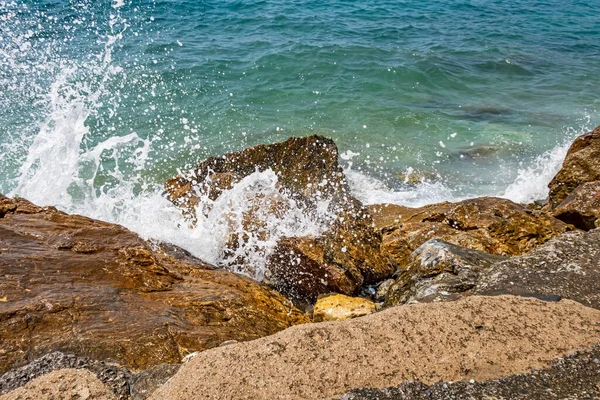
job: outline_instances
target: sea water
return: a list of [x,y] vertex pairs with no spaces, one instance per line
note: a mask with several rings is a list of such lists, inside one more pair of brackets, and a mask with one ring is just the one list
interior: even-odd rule
[[[335,139],[353,193],[365,203],[393,203],[411,206],[484,195],[502,196],[522,203],[545,198],[549,180],[556,173],[573,138],[600,123],[600,1],[519,0],[419,1],[301,1],[0,0],[0,192],[127,226],[144,237],[173,242],[212,263],[225,264],[223,243],[232,232],[231,215],[243,215],[247,194],[273,194],[277,178],[268,171],[256,173],[227,194],[227,201],[198,209],[198,224],[192,227],[164,197],[162,183],[171,176],[187,170],[206,157],[299,135],[321,134]],[[328,217],[322,213],[308,215],[292,206],[288,214],[271,218],[268,240],[259,239],[241,250],[259,266],[251,275],[261,279],[260,264],[278,236],[320,233]]]

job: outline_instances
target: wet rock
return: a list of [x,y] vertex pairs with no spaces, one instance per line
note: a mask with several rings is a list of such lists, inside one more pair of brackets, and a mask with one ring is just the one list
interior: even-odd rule
[[314,307],[313,318],[314,322],[329,321],[340,321],[358,317],[370,314],[376,311],[376,305],[370,300],[358,297],[351,297],[339,294],[320,295]]
[[180,367],[180,364],[160,364],[147,370],[141,372],[133,376],[130,381],[130,392],[132,400],[145,400],[149,398],[156,389],[162,385],[178,371]]
[[579,186],[563,201],[554,209],[553,214],[555,217],[580,229],[585,230],[593,229],[600,226],[600,180],[583,184]]
[[355,390],[335,398],[343,400],[425,400],[444,399],[467,400],[477,399],[502,400],[546,400],[551,398],[558,399],[600,399],[600,346],[596,345],[592,348],[578,351],[563,358],[556,359],[548,368],[534,369],[527,373],[511,375],[503,378],[478,382],[474,381],[442,382],[429,385],[418,382],[405,382],[398,386],[381,389],[369,388]]
[[[300,304],[314,302],[319,294],[337,292],[349,295],[356,294],[363,283],[374,283],[386,278],[395,271],[389,259],[381,254],[381,236],[373,228],[373,220],[364,206],[350,194],[344,174],[338,163],[338,151],[334,141],[320,136],[291,138],[282,143],[255,146],[236,153],[227,154],[221,157],[212,157],[202,162],[192,172],[173,178],[167,182],[166,187],[171,200],[191,215],[198,204],[209,207],[208,203],[201,203],[201,198],[217,200],[225,191],[255,172],[272,170],[277,177],[277,188],[282,199],[291,199],[309,215],[317,213],[317,208],[325,204],[327,209],[327,229],[316,237],[283,237],[269,255],[265,254],[267,261],[265,282]],[[237,232],[232,232],[224,251],[234,268],[242,264],[247,271],[254,271],[251,260],[245,259],[238,249],[249,244],[257,236],[264,241],[270,238],[268,229],[263,229],[265,218],[285,212],[289,207],[273,197],[266,200],[257,196],[244,202],[245,211]],[[265,213],[255,212],[251,210],[265,210],[265,204],[274,210]],[[257,206],[246,207],[255,201]]]
[[448,202],[430,205],[419,208],[410,208],[392,205],[374,205],[368,207],[376,226],[382,234],[384,250],[393,258],[399,269],[404,269],[409,262],[411,253],[428,240],[435,237],[459,246],[498,255],[517,255],[528,251],[557,235],[572,229],[572,227],[544,212],[531,210],[505,199],[486,197],[482,197],[454,203]]
[[552,209],[557,207],[579,186],[587,182],[600,181],[600,126],[592,131],[577,138],[571,146],[566,156],[561,169],[549,184],[549,202]]
[[209,266],[181,251],[179,258],[171,256],[173,249],[166,251],[141,239],[134,233],[120,226],[37,206],[23,199],[10,199],[0,196],[0,207],[5,210],[0,222],[0,296],[4,299],[0,304],[0,372],[4,372],[50,352],[59,351],[93,359],[109,361],[134,369],[143,369],[162,363],[177,363],[188,353],[217,346],[225,340],[248,340],[274,333],[296,323],[306,322],[307,318],[280,295],[249,279]]
[[480,271],[490,267],[493,263],[505,259],[505,257],[460,247],[437,239],[431,239],[419,247],[411,254],[409,264],[388,290],[385,301],[386,306],[422,301],[431,301],[450,300],[473,288],[477,285]]
[[387,294],[394,283],[396,279],[387,279],[379,284],[377,287],[375,294],[373,295],[373,299],[377,302],[382,302],[386,299]]
[[25,385],[29,382],[41,376],[57,370],[66,369],[85,369],[92,373],[95,377],[112,390],[117,399],[129,399],[129,381],[131,377],[131,373],[128,369],[112,364],[90,359],[86,357],[78,357],[72,354],[66,354],[59,352],[53,352],[33,361],[22,367],[14,369],[0,376],[0,394],[7,393]]
[[7,394],[0,396],[0,400],[35,400],[39,399],[52,400],[74,399],[81,400],[112,400],[116,399],[109,389],[104,385],[89,371],[80,369],[65,369],[55,371],[37,378],[30,382],[25,386]]
[[555,238],[532,252],[494,264],[480,273],[478,284],[470,293],[474,294],[487,295],[508,294],[534,296],[560,297],[577,301],[587,306],[600,309],[600,229],[595,229],[588,232],[569,232]]

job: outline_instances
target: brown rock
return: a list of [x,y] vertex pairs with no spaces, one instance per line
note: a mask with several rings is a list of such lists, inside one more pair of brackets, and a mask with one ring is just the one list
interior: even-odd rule
[[156,364],[178,362],[188,353],[213,347],[227,340],[247,341],[308,320],[284,298],[252,280],[210,266],[172,246],[154,246],[123,227],[75,215],[69,215],[52,208],[40,208],[23,199],[10,199],[0,196],[0,208],[5,210],[0,222],[0,298],[5,299],[0,304],[0,373],[52,351],[61,351],[100,360],[111,360],[134,369],[147,368]]
[[592,131],[577,138],[570,148],[566,156],[561,169],[549,184],[549,201],[552,209],[557,207],[579,186],[584,183],[600,180],[600,126]]
[[62,400],[67,399],[90,400],[115,400],[116,398],[110,389],[100,382],[91,372],[81,369],[64,369],[52,372],[35,379],[24,386],[7,394],[0,396],[0,400]]
[[[314,213],[318,201],[329,201],[328,213],[331,217],[329,229],[318,237],[291,237],[281,239],[272,254],[268,257],[266,282],[300,303],[314,302],[320,293],[337,292],[350,295],[355,294],[363,283],[373,283],[390,276],[395,271],[389,259],[381,255],[381,237],[373,228],[373,222],[366,208],[350,194],[343,171],[338,164],[338,152],[334,141],[320,136],[298,138],[291,138],[282,143],[255,146],[236,153],[227,154],[221,157],[212,157],[204,161],[192,172],[169,180],[166,185],[171,200],[189,213],[200,203],[202,195],[216,200],[222,192],[252,173],[272,169],[278,178],[278,189],[283,196],[293,199],[304,208],[307,214]],[[237,250],[247,242],[250,234],[266,239],[268,234],[258,209],[270,208],[269,215],[277,215],[286,211],[286,205],[274,198],[258,198],[248,200],[252,205],[243,217],[243,233],[233,233],[224,250],[226,255],[240,254]],[[229,257],[234,266],[245,265],[245,269],[251,272],[253,268],[242,256]]]
[[553,214],[555,217],[580,229],[587,230],[593,229],[600,226],[600,180],[583,184],[579,186],[559,205],[554,209]]
[[543,212],[530,210],[509,200],[489,197],[482,197],[454,203],[447,202],[414,209],[395,205],[376,205],[368,207],[374,218],[376,227],[381,231],[383,238],[383,247],[392,257],[400,270],[405,268],[409,261],[411,253],[429,239],[438,238],[458,246],[500,255],[515,255],[528,251],[555,236],[573,228]]
[[394,386],[409,380],[420,380],[425,382],[491,379],[547,366],[556,358],[595,344],[600,340],[600,312],[569,300],[552,303],[512,296],[482,297],[476,296],[453,302],[411,305],[391,308],[356,319],[295,326],[272,336],[202,352],[181,367],[178,373],[154,393],[152,399],[290,399],[327,399],[355,388]]
[[376,305],[370,300],[358,297],[351,297],[339,294],[320,295],[314,307],[313,318],[314,322],[331,321],[340,321],[363,316],[370,314],[376,311]]

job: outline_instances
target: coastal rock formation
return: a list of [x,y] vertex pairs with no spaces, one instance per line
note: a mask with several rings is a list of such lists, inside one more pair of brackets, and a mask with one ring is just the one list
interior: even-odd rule
[[587,182],[600,181],[600,126],[592,131],[577,138],[571,146],[566,156],[561,169],[549,184],[549,203],[551,208],[554,209],[560,205],[577,187]]
[[212,349],[202,352],[181,367],[178,373],[154,393],[151,399],[233,399],[238,398],[265,399],[282,398],[291,399],[319,399],[330,398],[358,388],[394,386],[409,380],[420,380],[428,384],[443,380],[492,379],[546,366],[553,360],[577,349],[592,346],[600,341],[600,312],[572,301],[548,302],[511,296],[481,297],[474,296],[455,302],[410,305],[392,308],[356,319],[295,326],[269,337]]
[[586,232],[570,232],[557,237],[540,247],[526,254],[494,264],[489,268],[481,272],[478,283],[471,293],[485,295],[508,294],[534,296],[551,296],[571,299],[590,307],[600,309],[600,228]]
[[368,206],[369,210],[374,219],[376,227],[381,231],[383,238],[383,247],[396,263],[398,269],[404,269],[410,261],[410,254],[428,240],[435,237],[462,247],[499,255],[517,255],[528,251],[557,235],[573,228],[543,212],[529,210],[523,206],[504,199],[488,197],[482,197],[454,203],[448,202],[430,205],[419,208],[411,208],[387,204]]
[[524,374],[517,374],[502,378],[480,382],[472,381],[448,382],[439,382],[428,386],[419,382],[406,382],[394,387],[382,389],[356,389],[338,398],[344,400],[426,400],[443,399],[466,400],[480,399],[497,400],[547,400],[552,398],[557,399],[600,399],[600,375],[598,371],[600,364],[600,346],[596,345],[589,349],[578,351],[565,357],[556,359],[549,367],[541,369],[534,369]]
[[[387,257],[381,255],[381,236],[374,231],[371,217],[363,205],[350,194],[342,169],[338,164],[338,150],[333,140],[320,136],[301,137],[293,137],[281,143],[255,146],[236,153],[230,153],[220,157],[212,157],[202,162],[191,172],[171,179],[165,184],[170,199],[191,216],[202,198],[216,201],[223,192],[257,171],[261,172],[272,170],[277,177],[278,190],[285,198],[291,198],[304,209],[306,214],[315,213],[320,204],[326,204],[329,221],[327,229],[319,236],[282,238],[268,260],[265,282],[300,303],[314,302],[320,293],[337,292],[349,295],[355,294],[363,283],[373,283],[388,277],[394,272],[394,268]],[[244,234],[233,233],[224,251],[234,254],[247,238],[247,233],[256,232],[264,222],[256,213],[249,212],[244,217],[243,226]],[[269,214],[277,214],[288,207],[275,199],[268,199],[267,204],[274,210]],[[245,263],[249,261],[233,257],[233,263]],[[257,207],[264,207],[265,200],[260,198]],[[251,264],[247,269],[252,270]]]
[[437,301],[443,299],[449,300],[475,287],[478,283],[480,271],[490,267],[494,263],[505,259],[505,257],[460,247],[437,239],[431,239],[419,247],[411,254],[409,263],[404,271],[399,276],[389,289],[386,296],[386,306],[408,303],[415,301]]
[[555,217],[580,229],[585,230],[593,229],[600,226],[600,181],[594,181],[580,185],[563,201],[554,209],[553,214]]
[[50,207],[38,207],[23,199],[11,199],[0,196],[0,328],[0,373],[53,351],[60,351],[99,360],[113,361],[133,369],[143,369],[157,364],[178,362],[188,353],[217,346],[225,340],[244,341],[271,334],[297,323],[307,322],[307,317],[292,306],[289,301],[268,288],[249,279],[221,270],[217,270],[172,246],[152,245],[123,227],[76,215],[69,215]]
[[332,294],[319,297],[314,307],[313,318],[314,322],[331,321],[339,321],[358,317],[370,314],[376,311],[376,305],[370,300],[358,297],[351,297],[339,294]]
[[35,400],[39,399],[50,400],[76,399],[79,400],[117,400],[111,390],[99,381],[93,373],[83,369],[65,369],[58,370],[42,376],[26,384],[25,386],[7,394],[0,396],[0,400]]

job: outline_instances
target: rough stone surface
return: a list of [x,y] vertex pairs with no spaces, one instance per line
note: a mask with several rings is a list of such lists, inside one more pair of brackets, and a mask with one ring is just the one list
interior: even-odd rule
[[141,372],[133,376],[130,381],[130,392],[132,400],[147,400],[157,388],[161,386],[179,370],[181,364],[160,364],[147,370]]
[[352,297],[339,294],[324,295],[319,297],[314,307],[313,318],[314,322],[329,321],[339,321],[359,317],[370,314],[376,311],[376,304],[366,298]]
[[505,259],[505,257],[460,247],[437,239],[431,239],[423,244],[412,253],[405,271],[401,272],[399,276],[389,289],[386,296],[386,306],[395,305],[417,301],[436,301],[455,298],[457,294],[465,292],[477,286],[480,271],[490,267],[493,263]]
[[600,341],[600,311],[572,301],[548,302],[511,296],[482,297],[474,296],[454,302],[409,305],[391,308],[356,319],[295,326],[272,336],[204,351],[182,366],[179,372],[153,394],[152,399],[265,399],[284,398],[289,400],[330,398],[358,388],[395,386],[408,380],[420,380],[427,384],[443,380],[493,379],[546,366],[554,359],[568,354],[574,349],[592,346]]
[[396,387],[381,389],[358,389],[341,396],[341,400],[469,400],[477,399],[498,400],[547,400],[551,399],[574,400],[596,399],[600,398],[600,346],[596,345],[590,349],[577,351],[572,354],[554,361],[550,367],[533,370],[527,373],[513,375],[499,379],[476,382],[467,381],[453,382],[440,382],[429,386],[419,382],[409,382],[403,383]]
[[37,378],[23,387],[4,395],[0,396],[0,400],[67,400],[112,400],[116,399],[112,392],[89,371],[82,369],[66,369],[55,371]]
[[60,351],[99,360],[112,361],[133,369],[144,369],[156,364],[178,362],[188,353],[213,347],[227,340],[248,340],[274,333],[293,324],[307,321],[307,317],[291,306],[289,301],[266,287],[246,278],[221,270],[216,270],[185,253],[170,247],[153,246],[130,231],[120,226],[60,212],[50,207],[43,208],[21,199],[10,199],[0,196],[0,341],[0,373],[19,366],[53,351]]
[[569,232],[553,239],[539,248],[529,253],[494,264],[480,274],[478,285],[471,293],[490,295],[500,294],[531,295],[553,295],[574,300],[590,307],[600,309],[600,228],[586,232]]
[[554,209],[553,214],[555,217],[580,229],[585,230],[593,229],[600,226],[600,181],[595,181],[582,184],[578,187],[562,202]]
[[381,231],[383,238],[383,248],[395,260],[398,269],[404,269],[410,260],[410,254],[429,239],[438,238],[459,246],[498,255],[517,255],[528,251],[557,235],[572,229],[572,227],[546,213],[529,209],[505,199],[486,197],[482,197],[454,203],[449,202],[414,208],[391,205],[374,205],[368,207],[374,219],[376,227]]
[[103,383],[112,390],[118,399],[129,399],[129,383],[131,376],[130,370],[121,367],[101,361],[92,360],[88,358],[65,354],[60,352],[53,352],[33,361],[25,366],[7,372],[0,377],[0,394],[6,393],[23,386],[32,380],[56,370],[65,369],[85,369],[91,372]]
[[[281,239],[268,262],[265,282],[299,303],[313,303],[319,294],[337,292],[349,295],[356,294],[363,283],[375,283],[392,275],[394,267],[388,258],[381,254],[381,236],[373,228],[373,220],[364,206],[350,194],[344,173],[338,163],[338,150],[333,140],[320,136],[294,137],[280,143],[255,146],[242,151],[204,160],[192,172],[172,178],[165,184],[171,200],[190,215],[203,196],[214,200],[235,184],[256,171],[273,170],[278,179],[278,190],[286,197],[295,199],[308,213],[313,213],[319,201],[328,201],[328,214],[336,217],[331,219],[329,228],[319,237],[291,237]],[[244,232],[262,232],[260,228],[264,224],[257,212],[248,212],[243,219]],[[244,235],[233,234],[224,251],[233,253],[245,241]],[[275,199],[261,199],[256,207],[263,207],[266,201],[275,214],[286,208]],[[247,261],[233,257],[232,262],[244,265]]]
[[600,127],[598,127],[591,132],[577,138],[571,146],[566,156],[561,169],[549,184],[549,202],[552,209],[556,208],[561,203],[578,187],[587,182],[600,181]]

